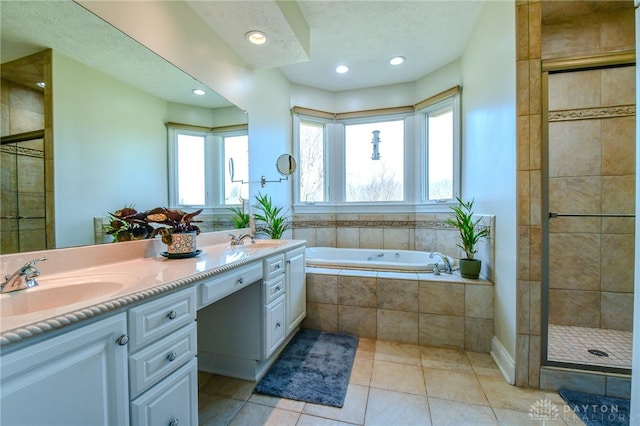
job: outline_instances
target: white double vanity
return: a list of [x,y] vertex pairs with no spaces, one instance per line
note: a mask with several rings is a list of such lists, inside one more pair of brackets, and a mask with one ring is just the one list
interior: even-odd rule
[[[261,240],[245,246],[230,246],[228,242],[220,242],[221,234],[199,239],[200,256],[188,259],[165,259],[159,255],[160,246],[154,241],[117,244],[123,250],[135,255],[133,260],[120,252],[114,261],[99,260],[106,251],[116,249],[115,245],[38,252],[50,256],[46,263],[38,264],[42,272],[38,287],[0,295],[1,318],[0,355],[0,425],[154,425],[181,426],[198,424],[198,369],[248,380],[259,380],[296,331],[306,312],[304,241],[288,240]],[[97,287],[110,288],[108,293],[98,295],[80,291],[85,297],[69,297],[75,286],[86,287],[87,281]],[[2,273],[31,258],[32,253],[2,257]],[[78,269],[54,267],[53,262],[72,261]],[[29,307],[29,297],[39,292],[45,295],[33,297]]]

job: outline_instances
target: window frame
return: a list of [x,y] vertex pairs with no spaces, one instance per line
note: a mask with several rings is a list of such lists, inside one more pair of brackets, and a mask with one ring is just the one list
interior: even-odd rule
[[[399,107],[405,111],[394,113],[393,109],[338,114],[334,114],[294,107],[293,118],[294,155],[300,159],[299,138],[301,121],[324,125],[325,202],[306,203],[300,200],[300,182],[299,173],[294,174],[293,185],[294,198],[293,213],[394,213],[417,212],[441,212],[448,211],[449,206],[455,203],[455,197],[460,194],[461,176],[461,126],[460,87],[456,87],[421,102],[412,107]],[[345,202],[346,175],[345,148],[345,124],[355,124],[369,122],[404,119],[405,125],[404,150],[404,201],[380,202]],[[428,200],[428,113],[440,110],[449,106],[453,107],[453,198],[444,200]]]
[[[231,129],[225,130],[224,128],[214,129],[202,128],[194,126],[174,125],[168,123],[168,188],[169,192],[168,197],[170,208],[189,210],[202,208],[205,213],[226,213],[229,208],[241,206],[241,203],[225,204],[225,183],[227,171],[227,167],[224,163],[224,137],[239,136],[248,136],[248,128]],[[177,158],[178,146],[177,141],[180,134],[204,137],[205,183],[205,204],[201,205],[179,204],[178,199],[178,169]]]

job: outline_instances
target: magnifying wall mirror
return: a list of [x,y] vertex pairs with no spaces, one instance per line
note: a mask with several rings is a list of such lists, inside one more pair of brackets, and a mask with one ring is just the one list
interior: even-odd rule
[[288,154],[284,154],[277,158],[276,167],[279,173],[284,176],[288,176],[293,174],[295,172],[297,165],[296,161],[294,157]]

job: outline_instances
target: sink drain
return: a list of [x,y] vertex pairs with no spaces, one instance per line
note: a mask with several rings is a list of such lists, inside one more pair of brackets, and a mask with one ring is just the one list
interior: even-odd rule
[[599,357],[608,357],[609,355],[609,354],[603,351],[596,349],[589,349],[588,352],[593,355],[595,355]]

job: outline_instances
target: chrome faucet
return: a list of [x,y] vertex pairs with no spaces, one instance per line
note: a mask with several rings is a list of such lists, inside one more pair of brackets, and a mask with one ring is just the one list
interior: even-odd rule
[[243,240],[246,238],[250,238],[252,244],[255,244],[255,240],[254,236],[250,234],[246,234],[238,236],[237,236],[233,234],[229,234],[231,237],[230,245],[232,246],[241,245],[243,244]]
[[46,257],[35,259],[28,262],[12,274],[5,276],[5,282],[0,287],[0,293],[6,293],[14,291],[21,290],[37,286],[38,284],[35,278],[39,276],[40,272],[34,265],[38,262],[47,261]]
[[[429,256],[429,258],[432,258],[437,255],[441,258],[445,266],[445,268],[444,272],[448,274],[452,274],[452,268],[449,260],[447,256],[442,254],[438,252],[432,252]],[[434,273],[439,274],[440,271],[438,266],[436,262],[436,266],[434,268]],[[437,273],[435,272],[437,269]]]

